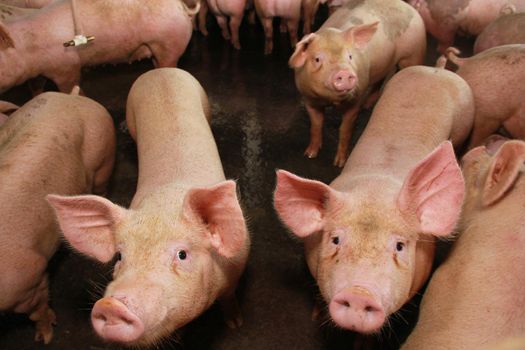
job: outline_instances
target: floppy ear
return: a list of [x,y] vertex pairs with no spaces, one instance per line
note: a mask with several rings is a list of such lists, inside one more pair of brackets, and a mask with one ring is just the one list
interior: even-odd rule
[[502,198],[510,189],[518,178],[525,160],[525,142],[514,140],[504,143],[494,157],[486,178],[483,190],[482,199],[482,204],[485,206],[490,206]]
[[106,199],[95,195],[75,196],[69,197],[49,194],[46,198],[54,209],[60,226],[67,241],[78,251],[102,262],[109,262],[116,252],[114,237],[114,226],[122,220],[126,213],[126,209],[122,208]]
[[380,22],[373,22],[375,23],[361,25],[352,27],[346,30],[343,34],[346,40],[351,42],[356,48],[360,49],[364,49],[368,44],[377,30]]
[[185,197],[183,207],[183,213],[185,217],[192,221],[205,224],[210,234],[212,244],[218,252],[220,254],[227,258],[235,256],[237,252],[244,247],[248,234],[244,218],[237,198],[236,189],[236,182],[228,180],[213,186],[204,188],[194,188],[188,191]]
[[302,178],[293,174],[280,169],[277,173],[277,183],[274,195],[274,206],[280,218],[287,227],[296,235],[302,239],[314,233],[319,231],[323,228],[326,211],[327,201],[336,199],[337,195],[336,191],[325,184],[321,182]]
[[464,181],[455,157],[452,145],[449,141],[445,141],[415,166],[409,173],[403,184],[397,199],[398,206],[401,211],[410,215],[415,215],[420,226],[421,233],[437,236],[445,236],[451,233],[459,217],[464,196]]
[[302,38],[296,45],[295,51],[290,58],[288,63],[291,68],[296,69],[302,67],[305,63],[307,58],[307,54],[306,52],[309,44],[315,39],[316,35],[315,33],[310,33]]
[[14,44],[13,39],[12,39],[6,26],[0,21],[0,50],[4,50],[10,48],[15,48]]

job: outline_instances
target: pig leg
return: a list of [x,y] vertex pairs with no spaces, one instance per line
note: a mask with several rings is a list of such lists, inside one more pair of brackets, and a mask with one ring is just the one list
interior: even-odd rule
[[218,24],[221,29],[221,32],[224,39],[229,41],[231,37],[228,29],[228,21],[226,17],[225,16],[217,15],[216,17]]
[[256,23],[256,14],[254,9],[250,9],[248,13],[248,23],[251,25],[255,25]]
[[287,31],[287,25],[285,21],[287,21],[283,18],[281,18],[280,25],[279,24],[280,33],[286,33]]
[[231,34],[231,41],[234,48],[238,50],[242,48],[241,47],[239,40],[239,28],[241,24],[243,15],[242,13],[240,16],[232,16],[230,19],[230,23],[229,23]]
[[234,329],[238,328],[242,325],[243,321],[241,312],[235,296],[235,292],[233,292],[223,297],[219,301],[223,312],[224,318],[226,323],[229,328]]
[[208,12],[208,8],[207,1],[201,1],[201,7],[198,16],[199,27],[199,31],[205,36],[209,35],[207,29],[206,25],[206,21]]
[[272,26],[273,18],[271,17],[269,18],[260,18],[263,25],[265,36],[265,43],[264,54],[267,55],[271,54],[273,50],[273,24]]
[[317,4],[313,4],[307,3],[303,8],[304,23],[303,24],[303,35],[306,35],[310,33],[315,17],[315,15],[318,9],[318,2]]
[[359,108],[359,103],[354,106],[346,111],[343,115],[342,122],[339,131],[339,138],[338,147],[335,159],[333,164],[339,167],[343,167],[348,157],[348,149],[350,142],[356,118],[358,114]]
[[293,49],[296,46],[297,42],[297,36],[299,20],[297,19],[288,19],[286,23],[287,25],[288,30],[290,39],[290,42]]
[[324,118],[324,111],[309,105],[305,104],[310,120],[311,124],[310,129],[310,142],[307,148],[304,153],[308,158],[313,158],[317,157],[319,150],[322,146],[322,130]]

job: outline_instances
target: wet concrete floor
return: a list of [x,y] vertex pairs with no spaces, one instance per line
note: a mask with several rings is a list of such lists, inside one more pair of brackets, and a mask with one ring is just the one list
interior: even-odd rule
[[[213,112],[212,128],[227,178],[237,179],[253,242],[249,262],[237,293],[244,318],[243,327],[231,331],[223,322],[220,308],[215,306],[155,349],[283,349],[320,350],[351,349],[354,339],[353,333],[335,328],[326,317],[316,321],[311,321],[311,311],[319,292],[307,269],[300,241],[293,238],[279,222],[272,205],[276,169],[284,169],[300,175],[330,183],[341,170],[331,165],[335,155],[340,115],[331,109],[325,124],[323,149],[315,160],[302,156],[309,139],[309,120],[293,81],[293,71],[286,65],[291,52],[287,36],[279,34],[276,26],[274,53],[266,58],[263,54],[263,33],[260,25],[254,26],[244,23],[241,29],[242,51],[236,51],[221,38],[214,19],[207,20],[210,34],[207,39],[195,31],[189,47],[178,65],[193,74],[208,93]],[[46,349],[51,350],[73,349],[84,350],[119,349],[98,339],[90,325],[90,310],[111,277],[112,264],[104,266],[62,247],[50,263],[51,305],[56,312],[58,321],[52,343],[46,346],[33,342],[34,326],[25,315],[0,315],[0,350]],[[125,116],[125,103],[129,89],[137,77],[153,67],[149,60],[128,65],[89,68],[84,71],[82,86],[86,94],[106,107],[114,118],[118,134],[117,158],[108,198],[119,205],[128,206],[135,191],[137,176],[137,161],[135,143],[121,126]],[[416,300],[407,304],[398,316],[391,319],[391,326],[373,338],[373,349],[397,349],[413,325],[417,307]],[[0,95],[0,99],[22,104],[30,98],[25,86],[20,86]],[[354,144],[371,111],[362,111],[353,140]],[[434,43],[430,43],[427,65],[435,63]],[[317,26],[327,17],[324,11],[318,14]]]

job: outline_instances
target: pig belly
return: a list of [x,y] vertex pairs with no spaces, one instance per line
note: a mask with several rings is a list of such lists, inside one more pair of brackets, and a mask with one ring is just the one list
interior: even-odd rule
[[266,17],[271,17],[294,18],[299,18],[300,14],[301,2],[300,0],[284,0],[280,1],[276,0],[260,0],[256,1],[259,5],[260,12]]
[[214,15],[230,16],[243,14],[244,9],[246,4],[246,0],[208,0],[208,4],[211,11]]

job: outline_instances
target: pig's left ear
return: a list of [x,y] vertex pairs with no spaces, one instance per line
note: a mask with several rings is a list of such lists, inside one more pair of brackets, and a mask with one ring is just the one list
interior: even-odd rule
[[459,217],[464,196],[464,182],[461,171],[456,160],[452,145],[449,141],[445,141],[426,157],[417,164],[409,173],[400,191],[397,201],[398,206],[402,213],[408,215],[415,215],[419,223],[421,233],[437,236],[446,236],[451,233]]
[[238,200],[236,192],[236,182],[229,180],[207,188],[194,188],[188,191],[184,199],[183,210],[185,217],[192,221],[196,221],[204,224],[211,235],[211,240],[212,244],[220,254],[227,258],[231,258],[244,246],[248,233],[246,227],[244,218]]
[[315,39],[316,35],[315,33],[310,33],[302,38],[296,45],[295,51],[290,58],[288,63],[289,63],[290,68],[296,69],[301,67],[305,64],[307,57],[306,51],[309,44]]
[[351,42],[356,48],[360,49],[364,49],[377,31],[380,22],[373,22],[375,23],[361,25],[352,27],[346,30],[343,34],[346,40]]
[[497,152],[489,169],[483,190],[482,199],[482,203],[484,206],[488,206],[494,203],[503,197],[508,190],[512,187],[521,171],[525,158],[525,142],[515,140],[506,142],[501,146]]

